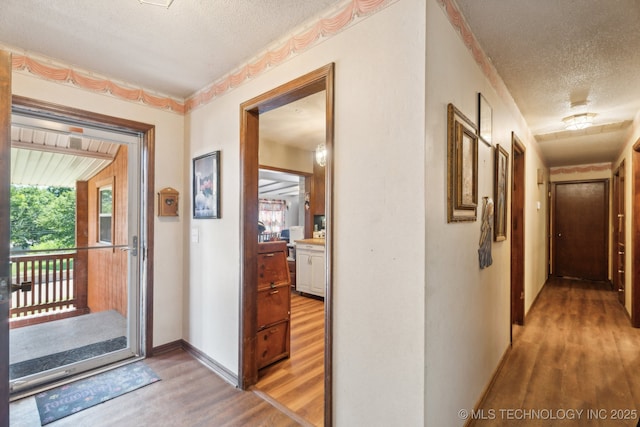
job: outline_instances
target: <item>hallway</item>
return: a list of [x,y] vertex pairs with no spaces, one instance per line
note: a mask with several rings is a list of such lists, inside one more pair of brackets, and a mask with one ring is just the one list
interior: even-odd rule
[[632,328],[628,317],[617,299],[617,294],[604,284],[563,279],[549,279],[527,317],[525,325],[514,337],[513,346],[478,412],[472,415],[475,420],[468,425],[475,426],[636,426],[640,404],[640,329]]

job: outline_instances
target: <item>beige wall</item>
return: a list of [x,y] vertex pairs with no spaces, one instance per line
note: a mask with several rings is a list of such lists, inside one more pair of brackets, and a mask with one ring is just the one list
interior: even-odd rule
[[[493,265],[483,270],[479,269],[478,252],[481,220],[470,223],[447,223],[447,122],[446,107],[451,102],[471,120],[477,123],[477,93],[481,92],[491,105],[493,113],[493,140],[508,151],[512,162],[511,131],[515,133],[526,147],[525,254],[525,301],[527,311],[545,281],[545,231],[547,202],[545,186],[537,186],[537,169],[544,167],[531,135],[510,97],[500,95],[487,79],[437,1],[427,1],[426,136],[426,189],[425,200],[428,205],[426,220],[426,368],[425,419],[428,426],[462,426],[465,422],[457,417],[459,409],[472,408],[476,404],[510,342],[510,249],[511,231],[507,230],[507,240],[492,244]],[[479,152],[479,197],[494,197],[494,150],[480,143]],[[537,210],[537,202],[541,202],[541,209]]]
[[259,144],[259,166],[268,166],[288,170],[308,173],[312,175],[313,171],[314,152],[304,150],[281,144],[271,141],[261,140]]
[[239,242],[239,104],[328,63],[335,62],[335,109],[334,276],[334,395],[336,425],[422,425],[424,421],[424,221],[425,216],[424,145],[424,1],[409,0],[398,2],[196,110],[188,116],[186,158],[217,149],[222,151],[222,219],[214,221],[188,221],[185,226],[199,231],[200,243],[186,243],[189,262],[188,275],[185,281],[184,338],[234,373],[238,370]]

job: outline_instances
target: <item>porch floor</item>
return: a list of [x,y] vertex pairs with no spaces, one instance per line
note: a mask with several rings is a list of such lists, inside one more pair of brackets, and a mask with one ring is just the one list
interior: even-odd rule
[[114,310],[88,314],[14,329],[10,329],[10,344],[9,363],[13,364],[33,359],[116,338],[127,335],[127,321],[121,314]]

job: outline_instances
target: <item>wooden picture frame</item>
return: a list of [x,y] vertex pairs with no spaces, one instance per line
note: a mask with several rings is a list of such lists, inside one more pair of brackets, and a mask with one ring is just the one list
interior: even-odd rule
[[193,219],[203,219],[220,218],[220,150],[215,152],[200,156],[193,159],[193,188],[192,197]]
[[495,194],[494,237],[495,241],[502,241],[506,240],[507,219],[508,176],[509,166],[509,153],[497,143],[495,151]]
[[447,181],[448,193],[448,222],[476,221],[477,217],[478,195],[478,138],[476,126],[453,105],[449,104],[447,110],[448,177]]
[[490,105],[482,93],[478,93],[478,134],[481,140],[488,146],[492,146],[492,109]]

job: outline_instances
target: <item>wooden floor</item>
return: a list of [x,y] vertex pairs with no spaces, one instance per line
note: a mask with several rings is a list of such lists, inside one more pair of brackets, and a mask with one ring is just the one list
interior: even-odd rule
[[475,414],[471,426],[636,426],[640,409],[640,329],[631,328],[628,316],[617,300],[617,294],[606,285],[573,280],[555,279],[547,283],[527,317],[524,326],[514,334],[516,338],[502,368],[481,407],[482,412]]
[[[323,425],[324,397],[323,382],[324,374],[324,303],[320,300],[292,295],[292,319],[291,358],[260,370],[260,380],[255,391],[240,391],[182,350],[177,350],[144,360],[160,376],[161,381],[47,425],[54,427],[63,426],[83,427],[120,426],[149,426],[172,425],[184,427],[201,426],[284,427],[288,426]],[[34,397],[29,397],[12,403],[10,407],[10,427],[26,427],[41,426]],[[292,417],[286,415],[287,411],[295,412]],[[275,400],[275,405],[268,402]]]
[[259,381],[256,388],[307,421],[311,426],[324,426],[324,304],[322,300],[301,296],[293,293],[291,300],[291,345],[290,358],[264,368],[259,373]]
[[[262,426],[267,427],[278,426],[297,426],[301,425],[251,391],[241,391],[230,384],[182,350],[175,350],[159,356],[146,359],[146,363],[160,376],[161,381],[142,388],[49,424],[53,427],[66,426],[80,427],[123,426],[207,426]],[[14,402],[10,406],[10,427],[26,427],[41,426],[34,396]]]

